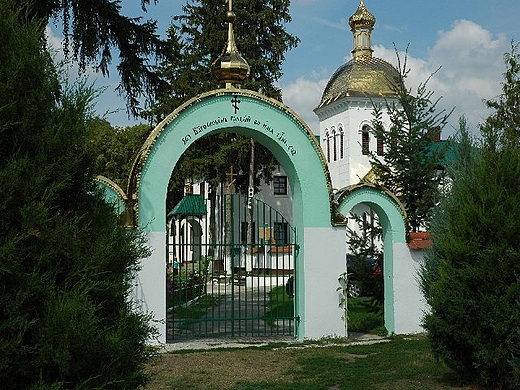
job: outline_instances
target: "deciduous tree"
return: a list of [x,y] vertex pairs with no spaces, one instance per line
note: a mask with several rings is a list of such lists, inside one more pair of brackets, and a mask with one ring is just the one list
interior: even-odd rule
[[96,117],[91,119],[87,122],[87,141],[88,146],[95,158],[94,170],[96,174],[102,175],[110,179],[120,186],[122,190],[126,190],[128,178],[134,159],[145,141],[150,131],[150,127],[144,124],[140,124],[121,128],[117,127],[112,127],[109,122],[100,118]]

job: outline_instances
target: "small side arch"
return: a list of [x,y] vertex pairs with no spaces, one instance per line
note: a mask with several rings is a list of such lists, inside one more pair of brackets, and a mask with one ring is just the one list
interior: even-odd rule
[[378,214],[383,232],[384,270],[383,268],[384,286],[384,314],[385,326],[390,333],[401,333],[400,329],[396,328],[396,304],[400,306],[401,302],[396,301],[396,287],[395,283],[396,275],[396,271],[402,275],[401,268],[401,262],[406,261],[404,255],[410,256],[406,243],[406,213],[403,206],[395,196],[390,192],[368,183],[352,186],[340,191],[341,195],[338,198],[338,211],[341,216],[346,217],[352,209],[359,204],[364,204],[370,207]]
[[126,227],[134,227],[132,208],[124,191],[116,183],[104,176],[98,175],[94,180],[99,188],[103,191],[103,196],[108,203],[112,204],[121,224]]

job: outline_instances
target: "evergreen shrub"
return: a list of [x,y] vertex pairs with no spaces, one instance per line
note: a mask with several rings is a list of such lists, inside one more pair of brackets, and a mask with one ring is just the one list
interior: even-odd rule
[[136,389],[147,381],[143,366],[155,353],[146,345],[154,331],[150,325],[148,315],[134,311],[129,296],[140,259],[150,254],[141,233],[120,227],[111,206],[106,204],[96,189],[92,176],[93,159],[86,151],[85,130],[94,91],[83,83],[73,86],[63,83],[42,38],[45,24],[26,19],[25,14],[16,12],[15,1],[0,0],[0,35],[3,39],[0,55],[0,228],[0,384],[5,389],[57,390],[62,389]]
[[421,272],[421,284],[427,302],[432,310],[425,316],[424,325],[430,337],[434,353],[441,358],[464,379],[478,382],[490,389],[518,389],[520,384],[520,372],[518,362],[520,347],[520,242],[517,235],[520,230],[520,154],[517,145],[499,143],[488,137],[478,147],[468,139],[467,132],[460,137],[459,148],[459,160],[452,172],[447,194],[442,200],[434,217],[432,229],[434,245]]

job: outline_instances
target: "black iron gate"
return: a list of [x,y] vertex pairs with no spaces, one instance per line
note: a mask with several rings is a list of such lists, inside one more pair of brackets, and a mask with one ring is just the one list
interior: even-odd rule
[[295,336],[297,323],[294,311],[296,260],[298,252],[295,230],[288,220],[268,204],[251,197],[236,194],[217,196],[210,200],[204,200],[201,195],[186,195],[168,215],[168,264],[166,297],[167,305],[167,341],[194,338],[211,338],[232,337],[251,338],[285,336]]

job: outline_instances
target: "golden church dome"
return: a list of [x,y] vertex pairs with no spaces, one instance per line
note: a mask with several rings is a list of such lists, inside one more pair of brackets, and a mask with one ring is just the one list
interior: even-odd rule
[[397,83],[399,78],[399,74],[395,67],[386,61],[372,56],[371,39],[371,32],[375,24],[375,18],[365,7],[363,0],[361,0],[358,8],[349,20],[353,35],[354,46],[352,52],[354,58],[340,67],[331,77],[323,93],[319,108],[327,105],[341,98],[349,96],[376,97],[395,97],[398,93]]
[[349,19],[349,24],[352,29],[363,27],[367,27],[372,28],[375,24],[376,19],[366,8],[364,4],[363,0],[361,0],[357,10]]
[[324,106],[344,97],[349,96],[376,97],[396,97],[398,92],[397,83],[399,75],[398,71],[388,62],[379,58],[371,57],[360,57],[362,58],[353,59],[340,67],[333,75],[329,81],[323,93],[319,107]]
[[221,56],[214,61],[211,67],[212,74],[217,78],[222,86],[228,86],[230,85],[238,87],[243,80],[249,76],[250,68],[246,60],[240,55],[234,39],[233,24],[235,20],[235,15],[231,8],[231,1],[229,1],[230,8],[226,16],[228,24],[228,40]]

